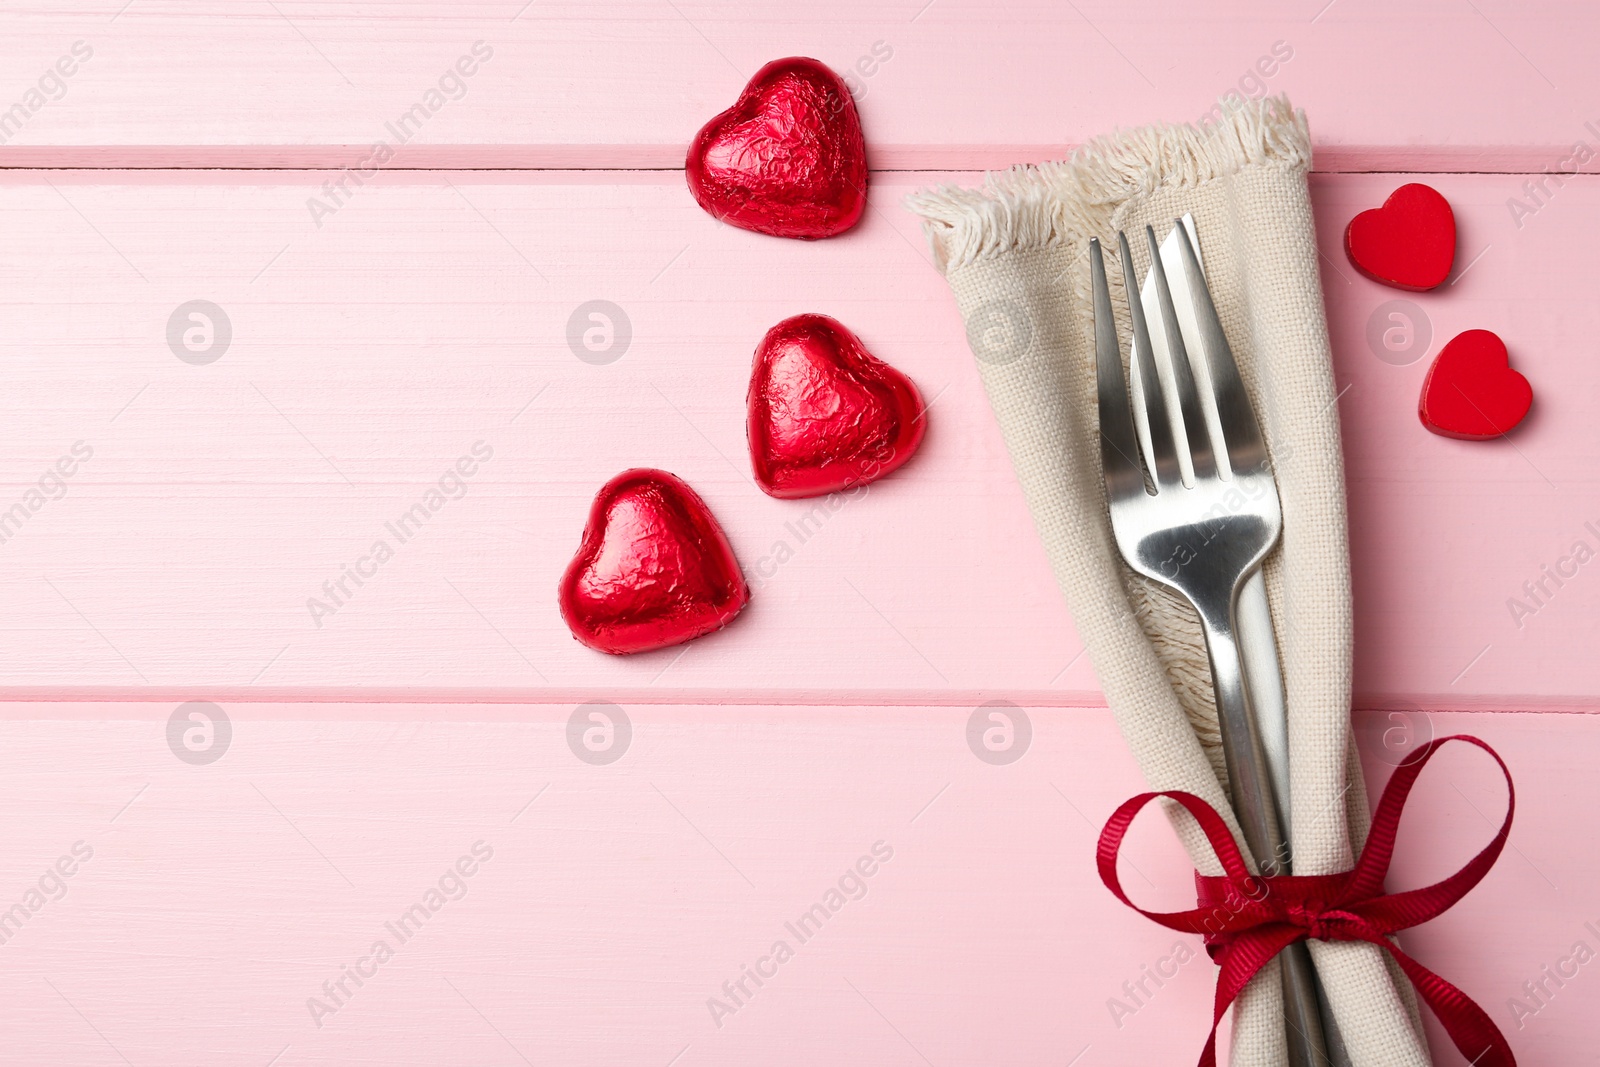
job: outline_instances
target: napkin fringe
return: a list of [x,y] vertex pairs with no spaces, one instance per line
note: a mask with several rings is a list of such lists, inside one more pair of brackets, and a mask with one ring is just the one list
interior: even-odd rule
[[1309,167],[1312,150],[1305,112],[1293,109],[1284,94],[1241,103],[1236,96],[1219,100],[1220,118],[1210,125],[1164,124],[1103,135],[1075,149],[1065,161],[1017,166],[987,175],[980,189],[946,185],[910,194],[904,206],[921,217],[939,268],[945,273],[1003,253],[1042,249],[1078,240],[1095,231],[1104,219],[1091,217],[1091,206],[1120,203],[1163,186],[1196,186],[1254,164],[1273,163]]

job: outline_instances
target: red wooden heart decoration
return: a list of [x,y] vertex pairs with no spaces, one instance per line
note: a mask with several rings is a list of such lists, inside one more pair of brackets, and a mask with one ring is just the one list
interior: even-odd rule
[[1532,388],[1524,376],[1509,367],[1507,348],[1497,335],[1487,330],[1468,330],[1455,337],[1439,352],[1424,381],[1419,406],[1419,417],[1426,428],[1441,435],[1466,439],[1483,439],[1504,435],[1520,423],[1526,416],[1532,403]]
[[784,320],[768,331],[756,350],[748,393],[747,432],[755,478],[764,491],[777,498],[795,498],[820,495],[878,479],[904,464],[916,450],[926,429],[925,409],[916,386],[905,375],[870,354],[856,335],[838,321],[824,315],[804,314]]
[[703,501],[686,483],[668,472],[644,468],[625,471],[604,485],[594,499],[578,552],[565,571],[559,591],[560,612],[574,636],[585,645],[610,654],[636,653],[675,645],[722,628],[748,603],[749,590],[724,532]]
[[864,138],[853,98],[841,78],[814,59],[796,57],[772,61],[755,74],[733,106],[715,117],[699,131],[689,151],[686,166],[688,184],[697,202],[709,213],[736,226],[775,236],[814,239],[844,233],[860,219],[866,203],[867,169]]
[[1452,208],[1442,195],[1427,185],[1412,182],[1394,191],[1380,208],[1365,211],[1352,218],[1345,233],[1345,249],[1352,264],[1367,277],[1389,286],[1413,291],[1434,289],[1446,279],[1452,266],[1456,247],[1456,228]]

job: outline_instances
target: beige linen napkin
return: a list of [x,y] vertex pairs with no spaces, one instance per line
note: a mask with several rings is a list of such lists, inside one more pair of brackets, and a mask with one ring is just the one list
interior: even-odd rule
[[[1185,602],[1125,568],[1111,540],[1099,460],[1087,241],[1125,228],[1133,240],[1149,222],[1163,238],[1175,218],[1192,213],[1215,302],[1268,441],[1285,518],[1282,540],[1264,569],[1282,663],[1289,719],[1292,856],[1295,874],[1323,874],[1348,869],[1368,826],[1367,798],[1351,735],[1351,604],[1339,419],[1306,178],[1312,152],[1305,117],[1280,97],[1228,108],[1211,127],[1153,126],[1100,138],[1063,161],[991,174],[981,189],[942,188],[910,197],[959,306],[984,384],[1041,537],[1111,708],[1152,789],[1196,792],[1225,815],[1248,856],[1227,803],[1207,658],[1197,622]],[[1429,1061],[1410,986],[1375,945],[1311,942],[1315,963],[1354,1067],[1426,1067]],[[1273,1067],[1286,1061],[1279,970],[1275,961],[1252,982],[1234,1006],[1233,1065]],[[1173,823],[1202,873],[1222,873],[1192,819],[1177,811]],[[1116,291],[1122,274],[1112,263],[1107,270]]]

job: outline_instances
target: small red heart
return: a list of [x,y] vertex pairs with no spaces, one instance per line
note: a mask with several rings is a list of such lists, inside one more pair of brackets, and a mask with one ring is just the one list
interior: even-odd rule
[[878,479],[904,464],[918,448],[926,428],[925,409],[916,386],[904,374],[870,354],[856,335],[838,321],[824,315],[804,314],[784,320],[768,331],[755,352],[748,394],[747,432],[755,478],[765,493],[782,499],[820,495]]
[[750,230],[775,236],[814,239],[844,233],[860,219],[866,203],[867,169],[864,138],[853,98],[843,81],[825,65],[813,59],[797,57],[772,61],[755,74],[732,107],[716,116],[699,131],[689,151],[686,164],[687,181],[697,202],[713,216]]
[[1427,185],[1412,182],[1395,190],[1380,208],[1363,211],[1352,219],[1346,230],[1345,245],[1348,258],[1359,271],[1376,282],[1402,289],[1422,292],[1436,287],[1447,278],[1455,256],[1456,230],[1453,212],[1446,198]]
[[1532,388],[1524,376],[1509,367],[1507,348],[1497,335],[1487,330],[1468,330],[1455,337],[1440,352],[1427,373],[1422,389],[1418,415],[1426,428],[1441,435],[1465,439],[1484,439],[1503,435],[1518,425],[1526,416],[1532,403]]
[[560,611],[570,630],[581,643],[607,653],[624,654],[669,647],[720,629],[736,616],[749,600],[749,590],[724,532],[701,498],[685,482],[665,471],[639,468],[622,472],[601,488],[592,505],[579,550],[564,573],[559,590]]

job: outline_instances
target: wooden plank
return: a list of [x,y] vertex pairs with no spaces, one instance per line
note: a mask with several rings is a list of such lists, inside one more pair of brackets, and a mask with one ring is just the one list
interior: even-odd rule
[[[42,705],[35,721],[0,722],[8,772],[0,777],[1,883],[9,909],[80,841],[93,855],[42,889],[39,908],[5,933],[6,1051],[16,1062],[283,1064],[592,1063],[907,1062],[1063,1062],[1176,1063],[1199,1053],[1215,970],[1191,941],[1182,963],[1173,956],[1180,939],[1117,904],[1093,874],[1092,844],[1110,810],[1144,785],[1104,709],[1029,709],[1033,740],[1020,760],[1000,767],[977,760],[964,740],[971,708],[886,709],[632,706],[630,748],[609,766],[581,762],[565,742],[570,706],[520,707],[508,722],[428,723],[432,708],[233,708],[232,747],[208,766],[180,762],[162,739],[169,706],[134,721],[101,704],[64,723]],[[1527,1061],[1551,1059],[1587,1038],[1600,987],[1587,966],[1519,1029],[1507,1001],[1584,939],[1600,877],[1592,851],[1570,846],[1598,831],[1600,722],[1589,716],[1435,715],[1429,731],[1480,733],[1504,754],[1518,780],[1515,846],[1461,905],[1404,939],[1406,947],[1482,1003]],[[1408,809],[1391,886],[1408,888],[1448,873],[1489,837],[1505,796],[1486,757],[1458,745],[1429,767]],[[1136,827],[1123,866],[1131,893],[1147,906],[1182,906],[1193,885],[1164,821],[1153,815]],[[893,851],[804,944],[786,929],[878,844]],[[779,939],[795,953],[716,1026],[706,1002],[769,955]],[[436,911],[401,944],[392,924],[480,842],[494,854],[445,886]],[[317,1026],[307,1002],[358,962],[368,973]],[[1171,975],[1117,1018],[1109,1005],[1161,960]],[[1360,736],[1374,742],[1389,724],[1365,718]],[[394,951],[380,966],[369,955],[377,939]]]
[[[278,3],[107,0],[11,11],[0,47],[0,68],[11,72],[0,101],[25,107],[4,134],[6,146],[174,146],[168,165],[192,146],[332,146],[397,141],[386,127],[421,102],[425,109],[407,135],[412,146],[522,146],[550,166],[675,166],[696,127],[727,105],[762,62],[807,53],[852,76],[880,166],[987,167],[1058,151],[1116,126],[1197,119],[1221,96],[1285,91],[1311,114],[1317,139],[1352,169],[1384,160],[1386,169],[1485,168],[1470,161],[1515,159],[1522,169],[1556,168],[1577,139],[1597,145],[1593,105],[1600,79],[1588,56],[1594,13],[1556,0],[1530,5],[1428,1],[1403,7],[1352,0],[1287,9],[1268,0],[1235,0],[1175,19],[1159,0],[1061,5],[1047,0],[1008,4],[1003,18],[985,0],[826,0],[808,5],[720,0],[555,0],[440,3],[285,0]],[[60,77],[55,64],[65,55],[75,73]],[[452,75],[463,55],[471,77]],[[470,58],[476,41],[489,58]]]
[[[1536,213],[1512,215],[1507,201],[1532,202],[1513,177],[1428,177],[1457,211],[1459,242],[1454,278],[1432,294],[1401,294],[1358,276],[1342,255],[1342,230],[1350,218],[1406,179],[1316,179],[1313,183],[1337,376],[1347,390],[1340,402],[1349,477],[1359,690],[1367,694],[1407,695],[1433,706],[1469,707],[1490,692],[1507,708],[1584,704],[1600,685],[1582,645],[1600,610],[1600,587],[1589,567],[1575,565],[1573,548],[1581,540],[1600,550],[1594,435],[1583,428],[1600,397],[1600,379],[1585,355],[1600,329],[1593,302],[1581,295],[1600,264],[1593,244],[1574,238],[1595,216],[1600,189],[1590,178],[1548,191]],[[1506,341],[1514,364],[1535,384],[1535,411],[1515,434],[1495,442],[1462,442],[1423,431],[1416,412],[1423,377],[1437,351],[1457,333],[1474,328],[1492,329]],[[1415,360],[1398,366],[1377,355],[1384,328],[1411,324],[1432,334],[1427,352],[1389,354],[1388,360]],[[1574,576],[1549,580],[1544,569],[1559,566]],[[1543,584],[1530,597],[1526,583]]]
[[[1019,495],[948,294],[899,199],[913,184],[885,178],[860,231],[820,245],[772,240],[718,225],[693,205],[676,175],[396,175],[359,189],[317,227],[306,207],[327,174],[196,175],[193,181],[24,172],[0,191],[5,337],[0,409],[12,443],[0,461],[1,508],[39,503],[2,543],[9,614],[0,631],[0,692],[22,698],[513,701],[611,698],[962,704],[1001,692],[1053,704],[1097,701],[1097,688]],[[1573,182],[1516,230],[1505,212],[1513,178],[1465,175],[1435,182],[1459,208],[1465,275],[1445,292],[1410,298],[1432,321],[1433,345],[1470,326],[1499,330],[1536,388],[1536,416],[1508,442],[1469,445],[1427,435],[1413,414],[1426,359],[1401,367],[1379,360],[1365,338],[1369,318],[1395,296],[1330,257],[1325,275],[1346,424],[1358,602],[1358,688],[1364,700],[1498,708],[1585,706],[1600,689],[1600,664],[1585,653],[1600,595],[1586,568],[1533,616],[1512,620],[1506,602],[1585,535],[1598,451],[1585,414],[1600,397],[1600,371],[1586,353],[1600,322],[1580,278],[1593,276],[1595,251],[1570,237],[1600,222],[1600,188]],[[834,313],[918,382],[934,405],[923,451],[907,468],[832,513],[765,497],[749,482],[742,409],[750,352],[768,325],[801,310]],[[758,587],[751,609],[724,633],[663,653],[611,659],[576,645],[557,616],[554,591],[595,489],[621,468],[656,464],[689,479],[716,511]],[[566,337],[570,317],[593,299],[615,301],[632,324],[631,346],[606,366],[579,360]],[[168,344],[169,319],[197,298],[224,308],[233,339],[215,363],[186,363]],[[1356,209],[1378,203],[1398,178],[1329,175],[1314,184],[1325,249]],[[403,542],[391,526],[480,441],[494,457]],[[327,591],[381,539],[395,552],[364,584]],[[49,475],[64,456],[74,475]]]
[[[305,208],[320,174],[264,186],[16,186],[7,191],[7,226],[42,224],[7,248],[8,314],[20,325],[9,341],[7,407],[18,442],[5,477],[18,496],[79,439],[96,450],[61,501],[53,501],[6,545],[12,587],[47,614],[9,627],[8,685],[153,686],[432,687],[473,694],[509,689],[670,688],[783,690],[981,688],[1000,673],[1044,690],[1079,650],[1033,537],[979,558],[956,546],[1001,545],[1028,521],[995,438],[967,441],[963,430],[988,418],[956,317],[908,217],[876,215],[863,233],[824,246],[772,241],[719,226],[693,206],[676,176],[632,185],[467,184],[448,175],[364,189],[318,230]],[[766,498],[748,480],[742,408],[750,351],[780,317],[815,308],[839,315],[937,398],[918,482],[897,476],[835,514]],[[599,483],[632,465],[666,466],[694,483],[724,521],[750,569],[769,572],[737,630],[664,654],[613,660],[576,645],[557,616],[553,589]],[[228,308],[233,346],[207,367],[183,362],[167,346],[167,321],[180,304],[199,297]],[[580,361],[567,340],[568,318],[590,299],[615,300],[632,323],[631,348],[609,366]],[[401,543],[391,525],[480,440],[495,456],[423,533]],[[383,538],[397,553],[379,575],[337,605],[324,589]],[[936,610],[960,588],[971,615]],[[878,634],[873,655],[849,651],[865,631]],[[906,540],[926,541],[927,552],[906,556]],[[337,611],[312,619],[312,597]],[[1061,683],[1082,689],[1086,664]],[[781,540],[794,558],[776,563]]]
[[[343,170],[360,165],[374,153],[371,145],[64,145],[11,145],[0,148],[0,171],[40,169],[188,172],[220,169],[234,171]],[[408,145],[383,167],[386,173],[439,170],[519,171],[578,170],[683,170],[683,144],[595,146],[579,145]],[[1334,145],[1318,142],[1313,167],[1316,173],[1400,172],[1540,174],[1554,169],[1552,160],[1573,173],[1595,173],[1600,167],[1586,154],[1548,146],[1408,146]],[[873,172],[971,170],[1003,170],[1011,166],[1063,159],[1076,144],[1017,144],[872,145],[867,149]]]

